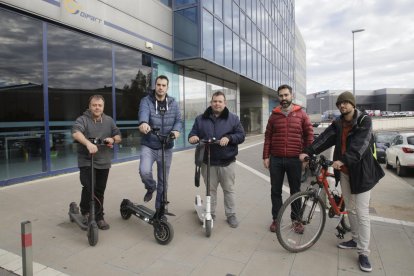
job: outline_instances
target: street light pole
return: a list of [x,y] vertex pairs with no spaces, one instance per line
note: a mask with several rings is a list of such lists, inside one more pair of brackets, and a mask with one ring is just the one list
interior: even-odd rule
[[319,102],[320,104],[320,109],[321,121],[321,123],[323,118],[322,117],[322,109],[321,104],[322,100],[325,100],[323,99],[325,98],[321,97]]
[[353,94],[355,98],[355,58],[354,41],[354,35],[355,33],[364,31],[366,29],[358,29],[356,30],[352,30],[352,34],[353,48]]

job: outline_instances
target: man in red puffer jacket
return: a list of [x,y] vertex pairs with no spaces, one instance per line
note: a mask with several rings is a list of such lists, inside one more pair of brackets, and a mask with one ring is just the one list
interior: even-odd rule
[[[300,191],[300,183],[302,167],[302,163],[299,157],[304,148],[312,144],[313,140],[313,128],[308,116],[301,106],[292,103],[293,96],[291,87],[285,84],[278,87],[278,96],[280,105],[274,108],[270,116],[266,127],[263,154],[264,167],[270,170],[271,186],[272,214],[273,220],[270,229],[271,233],[276,231],[277,216],[282,204],[282,189],[285,173],[287,174],[291,195]],[[303,234],[303,225],[297,221],[292,211],[291,218],[294,231],[299,234]]]

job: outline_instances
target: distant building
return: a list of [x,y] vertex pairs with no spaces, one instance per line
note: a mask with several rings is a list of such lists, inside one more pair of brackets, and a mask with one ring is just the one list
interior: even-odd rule
[[[372,90],[356,90],[356,96],[357,108],[363,110],[371,110],[392,111],[396,112],[401,111],[414,111],[414,88],[382,88],[384,89]],[[327,110],[332,110],[336,109],[336,102],[338,95],[347,90],[326,90],[307,95],[307,110],[308,114],[320,114]]]

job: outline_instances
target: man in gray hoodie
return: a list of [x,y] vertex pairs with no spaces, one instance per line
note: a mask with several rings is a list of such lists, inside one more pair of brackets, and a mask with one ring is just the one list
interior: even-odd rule
[[[82,189],[80,205],[81,212],[86,222],[89,214],[91,194],[90,188],[91,184],[91,155],[94,155],[95,186],[94,193],[97,200],[97,209],[96,218],[99,229],[104,230],[109,229],[109,225],[104,219],[103,206],[105,189],[111,164],[112,152],[113,144],[121,142],[121,134],[113,119],[103,113],[104,109],[104,98],[100,95],[94,95],[89,98],[89,107],[82,116],[78,117],[72,128],[72,137],[83,146],[78,146],[78,165],[80,172],[80,180],[83,187]],[[106,146],[98,146],[92,143],[88,138],[95,138],[102,139],[106,144]]]

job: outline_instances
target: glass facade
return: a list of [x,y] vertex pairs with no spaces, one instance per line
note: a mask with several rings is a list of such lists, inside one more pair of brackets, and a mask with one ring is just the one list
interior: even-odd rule
[[[228,108],[235,113],[237,108],[237,85],[208,75],[184,68],[167,60],[150,56],[144,53],[52,24],[0,8],[0,163],[0,187],[28,179],[77,170],[77,144],[72,141],[71,128],[76,119],[88,108],[88,98],[94,94],[102,94],[105,99],[105,113],[113,117],[122,133],[122,143],[114,147],[114,162],[137,159],[140,151],[140,134],[137,129],[139,101],[153,88],[156,76],[163,74],[170,79],[168,94],[174,97],[179,104],[184,122],[183,132],[176,144],[176,149],[188,146],[186,138],[196,116],[202,113],[209,104],[211,94],[220,89],[226,94]],[[182,1],[190,5],[192,1]],[[223,60],[224,64],[224,49],[222,49]],[[186,10],[187,15],[192,13]]]
[[[288,0],[244,0],[240,1],[232,0],[203,0],[201,6],[200,31],[202,35],[200,48],[200,57],[213,62],[272,89],[276,89],[280,84],[285,83],[294,86],[295,60],[295,34],[294,11],[294,1]],[[174,36],[181,37],[189,31],[175,25],[174,30]],[[177,43],[174,48],[174,58],[178,60],[188,58],[188,56],[182,57]],[[183,10],[175,8],[174,17],[180,17]],[[233,37],[231,44],[229,38]],[[198,4],[194,2],[193,7]]]

